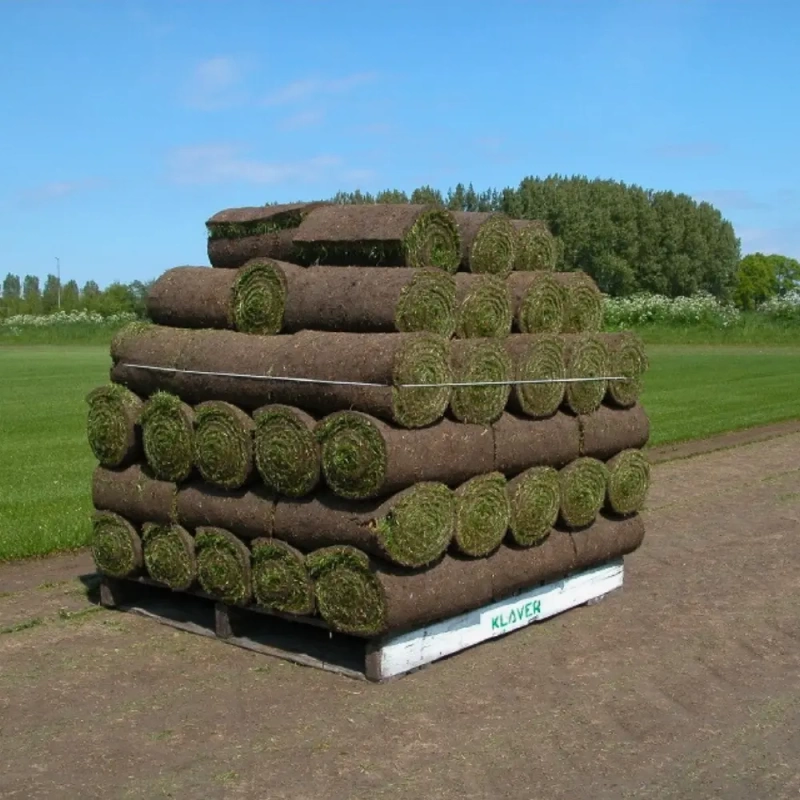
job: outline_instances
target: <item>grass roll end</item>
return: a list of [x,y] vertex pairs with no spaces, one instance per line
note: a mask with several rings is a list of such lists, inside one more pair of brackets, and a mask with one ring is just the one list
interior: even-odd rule
[[650,484],[650,464],[643,452],[636,449],[629,449],[619,453],[607,463],[608,470],[607,505],[614,513],[625,516],[637,513],[643,510]]
[[135,458],[138,448],[138,430],[139,418],[143,404],[139,397],[122,385],[114,383],[91,390],[86,399],[89,409],[87,419],[87,437],[91,449],[100,464],[107,467],[119,467],[128,464]]
[[295,615],[311,615],[314,610],[314,586],[306,568],[304,554],[284,542],[276,539],[260,538],[252,542],[252,584],[255,601],[263,608]]
[[99,572],[110,577],[123,578],[133,576],[139,572],[143,564],[142,544],[138,532],[128,521],[115,513],[104,511],[96,511],[93,517],[93,527],[90,546],[95,565]]
[[505,477],[498,471],[470,479],[455,490],[456,506],[456,524],[453,542],[459,552],[472,557],[484,557],[490,555],[503,541],[509,526],[511,515],[511,506]]
[[195,543],[193,537],[181,525],[148,523],[144,525],[142,534],[144,563],[148,573],[152,579],[174,590],[188,590],[197,578],[197,564],[195,556]]
[[189,477],[193,467],[194,413],[191,407],[181,401],[179,397],[168,392],[160,391],[152,395],[146,404],[142,413],[143,445],[147,462],[156,477],[162,480],[179,483]]
[[229,531],[212,527],[199,527],[195,534],[195,546],[198,580],[204,592],[221,601],[233,605],[245,605],[250,602],[252,595],[252,588],[250,554],[249,548]]

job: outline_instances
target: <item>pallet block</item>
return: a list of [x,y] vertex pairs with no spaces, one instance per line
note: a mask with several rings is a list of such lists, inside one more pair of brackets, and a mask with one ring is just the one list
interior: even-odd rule
[[403,675],[458,652],[581,605],[591,605],[622,587],[624,570],[621,558],[554,582],[534,587],[497,602],[415,630],[368,640],[332,632],[321,620],[272,614],[255,607],[239,608],[220,603],[205,595],[174,592],[147,579],[123,580],[104,577],[100,588],[102,605],[139,614],[179,629],[217,639],[251,650],[300,664],[378,682]]

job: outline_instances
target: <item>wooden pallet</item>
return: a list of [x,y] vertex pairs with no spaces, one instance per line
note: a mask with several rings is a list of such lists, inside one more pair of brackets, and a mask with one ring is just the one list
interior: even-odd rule
[[554,616],[574,607],[593,604],[622,587],[624,570],[622,558],[557,581],[535,587],[486,606],[412,631],[369,640],[333,632],[320,620],[271,614],[254,607],[242,608],[229,606],[204,595],[174,592],[147,579],[121,580],[103,577],[100,588],[102,605],[142,615],[177,629],[221,640],[247,649],[304,665],[378,682],[403,675],[480,643]]

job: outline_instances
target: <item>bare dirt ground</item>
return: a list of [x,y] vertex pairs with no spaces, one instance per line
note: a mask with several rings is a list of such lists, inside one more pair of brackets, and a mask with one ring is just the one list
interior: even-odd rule
[[597,800],[705,798],[776,800],[800,796],[800,432],[655,467],[643,548],[627,559],[624,593],[483,645],[387,685],[372,685],[296,666],[89,604],[76,575],[92,571],[86,555],[0,568],[0,683],[0,798],[182,798],[275,798],[487,798]]

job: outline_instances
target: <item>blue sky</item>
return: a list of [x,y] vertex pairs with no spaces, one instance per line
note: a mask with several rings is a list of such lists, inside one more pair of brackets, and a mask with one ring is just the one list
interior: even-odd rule
[[5,0],[0,8],[1,96],[0,271],[45,276],[61,258],[62,279],[109,281],[153,278],[172,265],[207,263],[204,220],[223,207],[329,196],[339,189],[413,188],[427,182],[444,190],[460,181],[482,188],[516,185],[523,176],[577,173],[681,191],[714,203],[734,224],[745,252],[757,250],[800,256],[800,113],[798,103],[800,4],[762,0],[496,0],[491,4],[474,0],[233,0],[96,0]]

